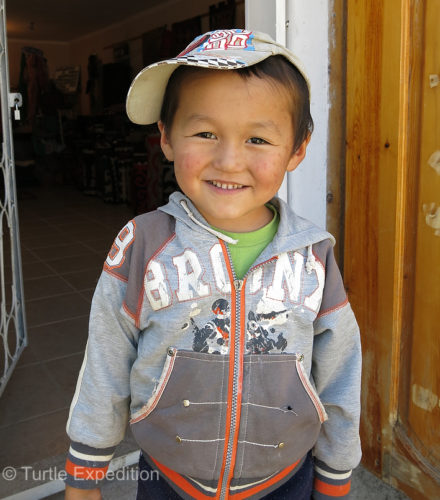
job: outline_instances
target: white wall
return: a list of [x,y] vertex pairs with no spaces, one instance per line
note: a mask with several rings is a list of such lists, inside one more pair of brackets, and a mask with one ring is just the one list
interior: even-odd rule
[[296,212],[322,227],[326,227],[326,206],[327,146],[329,127],[329,86],[328,71],[329,59],[328,2],[324,0],[276,0],[268,2],[267,0],[245,0],[246,29],[264,31],[289,48],[300,58],[311,83],[311,111],[315,127],[305,160],[295,171],[287,175],[287,179],[280,191],[280,196],[287,200]]

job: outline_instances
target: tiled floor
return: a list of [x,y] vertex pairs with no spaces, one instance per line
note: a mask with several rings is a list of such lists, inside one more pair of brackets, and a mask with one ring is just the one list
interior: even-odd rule
[[72,398],[86,343],[89,308],[94,289],[108,250],[118,231],[133,215],[129,207],[122,205],[108,205],[98,198],[84,196],[73,187],[54,186],[50,187],[27,188],[18,201],[19,208],[25,303],[29,342],[0,400],[0,470],[6,466],[21,466],[31,464],[65,453],[69,444],[65,429],[70,402]]

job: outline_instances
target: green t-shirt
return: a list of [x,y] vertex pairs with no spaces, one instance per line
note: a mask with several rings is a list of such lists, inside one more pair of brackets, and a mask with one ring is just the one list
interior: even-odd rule
[[277,231],[279,223],[279,214],[273,205],[267,203],[267,207],[273,211],[274,215],[271,221],[266,225],[255,231],[241,233],[237,233],[214,228],[218,231],[236,240],[238,240],[236,244],[228,244],[229,252],[237,279],[242,279],[248,270],[267,245],[271,242]]

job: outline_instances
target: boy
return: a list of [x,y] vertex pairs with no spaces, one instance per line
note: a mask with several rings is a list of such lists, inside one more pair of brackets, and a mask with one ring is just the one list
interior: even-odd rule
[[[163,153],[174,164],[176,179],[183,193],[174,193],[166,206],[130,221],[118,235],[108,255],[92,304],[89,339],[67,427],[72,442],[66,467],[69,475],[66,498],[100,498],[96,480],[103,476],[118,442],[122,440],[129,415],[132,431],[141,449],[140,470],[152,479],[139,480],[138,499],[201,498],[237,498],[304,499],[313,497],[317,499],[348,496],[351,470],[360,460],[359,432],[360,352],[359,333],[333,255],[334,237],[293,213],[276,195],[286,171],[293,171],[304,158],[313,125],[310,115],[308,83],[294,55],[264,34],[240,30],[210,32],[198,38],[178,57],[146,68],[135,79],[127,96],[127,111],[132,122],[143,124],[158,122]],[[159,471],[160,479],[154,481],[152,471]]]

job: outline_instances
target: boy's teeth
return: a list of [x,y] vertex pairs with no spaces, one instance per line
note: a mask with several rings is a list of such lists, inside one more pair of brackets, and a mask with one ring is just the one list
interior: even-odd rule
[[214,186],[219,187],[223,189],[230,189],[228,190],[234,189],[238,189],[243,187],[243,185],[233,184],[228,184],[220,183],[216,181],[211,181]]

